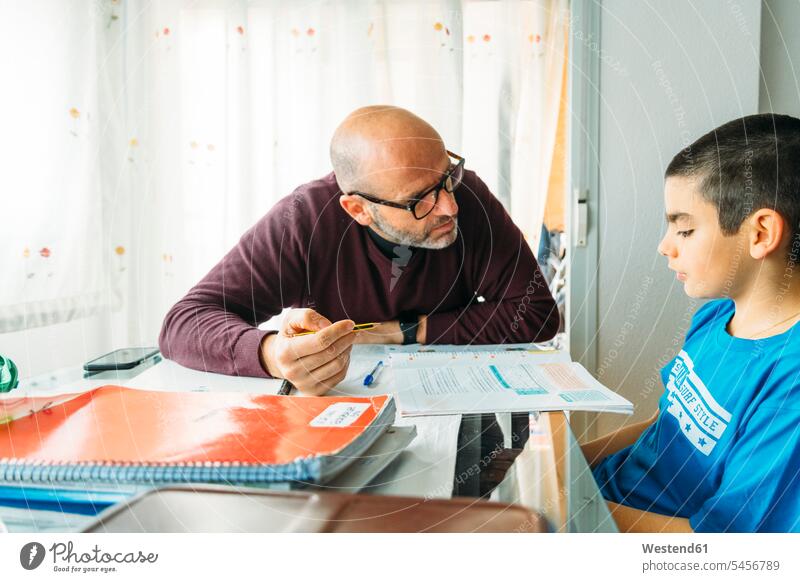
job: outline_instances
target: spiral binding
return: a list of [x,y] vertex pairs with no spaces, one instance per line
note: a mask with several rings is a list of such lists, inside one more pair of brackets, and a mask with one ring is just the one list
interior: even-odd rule
[[291,481],[318,482],[321,474],[321,458],[307,458],[283,465],[250,465],[238,463],[216,463],[202,462],[147,464],[98,463],[94,462],[72,463],[53,463],[4,458],[0,460],[0,481],[32,483],[43,482],[84,482],[150,484],[179,483],[270,483]]

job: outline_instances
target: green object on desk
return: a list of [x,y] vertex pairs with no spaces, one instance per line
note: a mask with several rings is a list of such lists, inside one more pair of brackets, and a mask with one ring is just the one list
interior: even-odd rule
[[13,361],[0,355],[0,393],[9,392],[18,386],[18,370]]

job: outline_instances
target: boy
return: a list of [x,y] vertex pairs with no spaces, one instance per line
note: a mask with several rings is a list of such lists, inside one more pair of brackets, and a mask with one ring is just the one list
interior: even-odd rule
[[800,282],[794,272],[800,252],[800,120],[788,116],[767,114],[736,119],[703,136],[673,159],[666,171],[665,200],[668,229],[658,248],[690,297],[714,299],[697,310],[680,353],[660,372],[666,389],[655,417],[583,445],[583,449],[621,531],[776,532],[800,531]]

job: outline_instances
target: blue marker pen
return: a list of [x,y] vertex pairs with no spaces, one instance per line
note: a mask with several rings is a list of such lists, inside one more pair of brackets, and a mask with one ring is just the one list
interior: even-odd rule
[[383,365],[383,361],[379,361],[372,371],[365,377],[363,382],[364,386],[370,386],[374,381]]

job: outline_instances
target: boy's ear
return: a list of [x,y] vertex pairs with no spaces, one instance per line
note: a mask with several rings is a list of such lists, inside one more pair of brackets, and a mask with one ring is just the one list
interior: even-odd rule
[[363,226],[368,226],[373,222],[371,217],[367,211],[362,198],[356,195],[346,194],[339,197],[340,206],[357,222]]
[[749,235],[749,247],[752,258],[757,259],[763,259],[776,250],[781,247],[786,227],[785,221],[779,213],[765,207],[754,212],[748,219],[751,227]]

